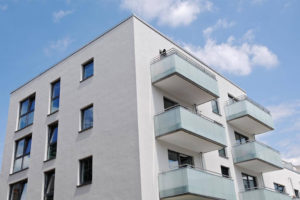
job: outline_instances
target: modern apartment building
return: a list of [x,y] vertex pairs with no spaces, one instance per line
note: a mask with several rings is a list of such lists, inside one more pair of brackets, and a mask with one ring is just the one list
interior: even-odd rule
[[269,110],[247,97],[246,92],[212,69],[136,16],[132,16],[116,26],[46,71],[11,93],[9,112],[0,186],[0,200],[100,200],[202,200],[215,199],[238,200],[290,200],[299,195],[300,185],[300,175],[297,169],[281,161],[279,152],[255,140],[256,135],[275,129]]

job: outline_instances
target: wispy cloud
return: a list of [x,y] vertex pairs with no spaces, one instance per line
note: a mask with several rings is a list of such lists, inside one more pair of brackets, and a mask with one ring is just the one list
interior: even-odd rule
[[160,25],[167,25],[172,27],[176,27],[181,25],[186,26],[190,24],[197,19],[198,15],[203,12],[212,10],[213,5],[210,1],[206,0],[162,0],[164,1],[158,0],[121,0],[121,7],[142,16],[148,20],[157,20]]
[[69,46],[73,43],[74,39],[73,41],[70,37],[65,37],[65,38],[50,42],[48,47],[44,48],[44,52],[47,56],[51,56],[53,53],[58,52],[63,52],[67,50]]
[[0,3],[0,10],[2,11],[6,11],[8,9],[8,5],[4,4],[6,5],[1,5]]
[[211,34],[218,29],[223,28],[229,28],[233,26],[235,22],[228,22],[225,20],[218,20],[218,22],[214,25],[205,29],[203,32],[203,34],[206,39],[205,46],[196,46],[189,44],[185,44],[184,47],[205,62],[210,65],[221,71],[237,75],[249,75],[255,67],[261,67],[269,69],[276,67],[279,63],[277,56],[267,47],[263,45],[252,43],[255,37],[252,29],[248,30],[241,39],[237,39],[233,36],[228,37],[227,41],[219,43],[214,39],[212,39]]
[[58,22],[63,18],[73,13],[73,11],[71,10],[60,10],[53,13],[53,20],[56,24]]
[[287,118],[291,117],[295,118],[295,115],[299,115],[299,119],[300,117],[300,100],[292,100],[294,101],[284,102],[279,104],[273,105],[268,106],[268,109],[271,111],[273,119],[276,121],[283,120]]

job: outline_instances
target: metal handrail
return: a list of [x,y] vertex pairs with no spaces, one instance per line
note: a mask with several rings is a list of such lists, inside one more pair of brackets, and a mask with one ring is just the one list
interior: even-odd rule
[[226,101],[226,105],[228,106],[241,101],[246,100],[250,102],[258,107],[265,112],[271,115],[270,111],[261,105],[250,98],[246,95],[241,95],[243,96],[240,96],[234,99],[236,100],[236,101],[229,99],[231,100]]
[[166,112],[170,110],[174,109],[178,107],[180,107],[192,113],[197,115],[202,118],[211,122],[219,126],[224,127],[223,124],[220,123],[200,113],[189,109],[186,107],[179,104],[178,105],[172,106],[157,114],[154,116],[157,116]]
[[217,176],[232,180],[233,180],[231,176],[226,176],[226,177],[219,173],[205,169],[197,167],[193,165],[187,164],[183,164],[185,165],[179,165],[178,167],[168,170],[160,172],[159,174],[167,173],[171,171],[179,170],[180,169],[187,168],[196,169],[194,170],[200,171],[211,174]]
[[177,55],[191,64],[195,66],[200,70],[205,73],[212,78],[216,80],[216,75],[209,71],[204,67],[198,63],[194,61],[187,56],[180,52],[176,49],[174,48],[172,48],[168,50],[162,55],[156,56],[156,57],[152,59],[151,64],[153,64],[165,58],[174,54],[176,54]]
[[289,194],[285,192],[280,192],[272,188],[264,187],[251,187],[253,188],[246,189],[240,192],[248,192],[256,190],[267,190],[272,192],[276,192],[280,194],[287,195],[289,196]]
[[250,143],[254,143],[254,142],[259,144],[265,147],[270,149],[271,150],[276,152],[280,154],[281,153],[277,150],[263,143],[256,140],[248,140],[244,143],[240,143],[242,144],[238,143],[232,146],[233,148],[236,147],[244,145]]

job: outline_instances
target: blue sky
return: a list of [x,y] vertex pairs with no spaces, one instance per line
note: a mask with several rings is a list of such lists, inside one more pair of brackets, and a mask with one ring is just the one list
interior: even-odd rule
[[130,15],[133,11],[153,26],[187,49],[247,91],[249,96],[271,110],[275,121],[276,130],[259,136],[258,139],[281,151],[283,158],[300,165],[300,91],[300,69],[298,60],[300,49],[300,11],[300,0],[239,0],[223,1],[201,0],[62,0],[0,0],[0,53],[1,69],[0,89],[1,93],[0,104],[0,164],[2,159],[2,152],[5,135],[10,92],[71,53]]

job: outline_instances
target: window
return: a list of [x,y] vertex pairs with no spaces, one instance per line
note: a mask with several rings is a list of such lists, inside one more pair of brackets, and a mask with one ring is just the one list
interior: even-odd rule
[[249,138],[237,132],[235,132],[235,137],[237,145],[238,144],[243,144],[249,141]]
[[230,171],[228,170],[231,170],[227,167],[223,166],[221,166],[221,172],[223,177],[229,178],[230,176]]
[[27,188],[27,180],[23,181],[10,185],[10,191],[9,200],[26,200]]
[[252,190],[257,188],[257,186],[256,177],[252,176],[242,173],[242,176],[244,187],[246,191],[248,190]]
[[218,114],[220,114],[219,105],[218,104],[218,100],[213,100],[211,101],[212,107],[212,112]]
[[92,105],[90,106],[89,106],[81,110],[81,119],[82,117],[81,125],[81,129],[84,130],[88,129],[93,127],[93,105]]
[[227,158],[226,151],[226,149],[224,148],[221,149],[217,152],[219,152],[219,156],[222,157]]
[[193,166],[194,164],[193,157],[183,154],[179,153],[169,150],[168,152],[169,162],[169,166],[171,169],[174,168],[178,168],[186,166]]
[[236,102],[238,102],[238,99],[237,99],[233,96],[229,94],[228,93],[229,102],[230,104]]
[[83,71],[82,76],[82,80],[84,80],[92,76],[93,76],[94,72],[94,63],[93,59],[84,64],[82,66]]
[[178,103],[171,100],[165,97],[163,98],[164,102],[164,109],[167,110],[178,105]]
[[60,80],[57,81],[51,84],[52,88],[51,93],[51,104],[50,113],[52,113],[58,110],[59,110],[59,106],[60,94]]
[[30,155],[31,147],[31,136],[29,136],[27,137],[22,139],[16,142],[15,158],[14,163],[14,167],[13,172],[15,172],[28,168],[29,164]]
[[90,184],[92,181],[92,167],[93,163],[92,161],[92,157],[90,157],[80,160],[80,185]]
[[274,182],[274,186],[275,190],[281,193],[285,193],[285,186],[275,183]]
[[35,103],[35,96],[31,96],[20,103],[20,109],[19,120],[19,124],[18,129],[21,129],[26,127],[32,124],[33,122],[34,115]]
[[56,158],[57,146],[58,129],[58,123],[54,123],[56,124],[53,124],[49,126],[48,143],[48,147],[47,158],[48,160]]
[[53,200],[54,198],[54,193],[55,177],[55,172],[54,170],[52,171],[46,172],[45,175],[45,183],[44,196],[44,200]]
[[294,189],[296,190],[294,190],[295,196],[296,198],[300,198],[299,194],[299,190]]

